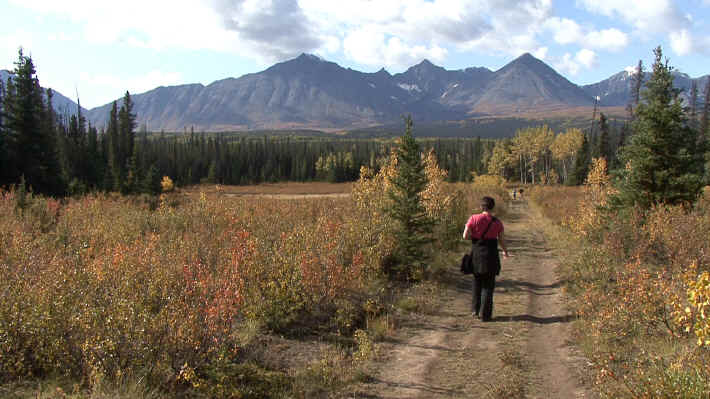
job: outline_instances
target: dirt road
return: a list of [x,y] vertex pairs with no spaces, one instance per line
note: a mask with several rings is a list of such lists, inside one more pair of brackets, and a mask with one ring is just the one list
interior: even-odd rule
[[568,342],[573,317],[566,308],[560,282],[555,273],[557,258],[547,245],[526,202],[514,202],[510,213],[504,219],[509,250],[514,256],[503,260],[502,271],[497,281],[494,297],[494,313],[492,322],[483,323],[471,316],[471,277],[462,277],[453,265],[442,288],[441,305],[434,315],[415,316],[400,328],[394,342],[385,343],[380,348],[381,360],[370,383],[357,385],[348,395],[352,398],[539,398],[595,398],[582,384],[584,360],[575,354]]

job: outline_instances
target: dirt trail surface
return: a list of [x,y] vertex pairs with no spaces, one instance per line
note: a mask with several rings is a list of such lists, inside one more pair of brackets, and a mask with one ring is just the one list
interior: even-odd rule
[[398,398],[595,398],[583,383],[585,362],[568,343],[573,316],[566,307],[559,280],[555,273],[558,260],[546,244],[536,219],[525,201],[514,202],[504,220],[508,248],[514,257],[503,259],[501,275],[496,280],[493,321],[484,323],[471,316],[471,276],[461,276],[454,264],[441,289],[441,306],[430,315],[414,315],[399,327],[396,338],[380,346],[380,359],[369,383],[356,385],[345,397],[393,399]]

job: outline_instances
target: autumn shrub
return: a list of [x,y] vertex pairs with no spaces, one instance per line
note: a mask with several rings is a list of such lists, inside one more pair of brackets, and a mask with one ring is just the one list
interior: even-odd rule
[[583,188],[578,186],[549,185],[545,186],[535,185],[526,190],[528,196],[535,205],[546,218],[556,224],[560,225],[566,220],[577,213],[579,206],[584,194]]
[[[247,351],[259,328],[285,335],[332,333],[348,337],[372,322],[387,334],[393,324],[383,310],[394,294],[383,278],[383,266],[393,247],[390,221],[384,211],[388,170],[387,164],[376,174],[365,169],[350,198],[294,200],[192,196],[176,191],[164,192],[156,203],[114,194],[93,194],[59,201],[26,193],[18,212],[17,191],[0,191],[0,337],[0,383],[39,378],[67,378],[90,390],[129,380],[138,381],[165,392],[192,391],[210,397],[256,397],[270,389],[288,396],[309,391],[296,383],[298,376],[287,370],[271,370],[248,360]],[[460,231],[479,192],[467,186],[444,183],[445,176],[432,157],[425,159],[429,181],[423,200],[430,215],[439,221],[436,249],[447,247],[446,239],[459,241]],[[331,359],[312,366],[304,377],[329,380],[324,386],[339,386],[345,380],[331,376],[347,362],[339,357],[337,368]]]
[[[661,398],[704,398],[710,390],[709,350],[704,345],[704,304],[706,300],[704,273],[710,266],[709,250],[710,220],[702,199],[695,208],[659,205],[645,211],[632,208],[611,210],[607,201],[612,190],[602,162],[595,160],[576,210],[562,222],[568,238],[566,262],[561,268],[580,320],[576,331],[581,345],[597,371],[597,386],[604,397]],[[559,188],[542,188],[531,193],[539,208],[544,209],[539,203],[559,194]]]
[[[355,309],[366,296],[358,293],[368,281],[364,271],[378,267],[365,264],[365,255],[372,247],[352,224],[362,225],[346,200],[291,201],[261,200],[208,201],[204,198],[185,202],[175,209],[165,202],[155,211],[134,205],[128,198],[96,195],[67,200],[65,206],[51,199],[33,199],[24,213],[14,213],[14,192],[3,192],[0,198],[0,270],[4,277],[0,284],[0,377],[3,381],[58,373],[82,380],[89,386],[121,378],[126,372],[158,383],[190,384],[184,379],[193,371],[199,376],[217,356],[238,356],[239,350],[234,333],[236,324],[253,318],[274,329],[283,329],[300,319],[317,318],[326,322],[336,315],[338,307],[350,301]],[[349,318],[361,320],[363,311],[354,311]],[[373,252],[367,260],[371,262],[378,256]]]

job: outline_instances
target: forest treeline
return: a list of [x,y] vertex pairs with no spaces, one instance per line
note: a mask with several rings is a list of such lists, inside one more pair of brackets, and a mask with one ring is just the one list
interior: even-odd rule
[[[13,76],[4,87],[0,81],[0,187],[22,184],[39,193],[54,195],[75,195],[97,190],[130,193],[159,193],[161,176],[168,176],[180,186],[204,183],[239,185],[283,181],[319,181],[339,182],[356,180],[363,165],[377,171],[397,144],[395,139],[367,139],[328,137],[230,135],[189,132],[182,134],[148,133],[145,127],[139,129],[130,94],[126,92],[122,101],[113,103],[109,118],[103,127],[92,126],[82,114],[79,106],[75,115],[57,115],[52,106],[52,91],[41,89],[33,60],[20,51]],[[424,151],[433,149],[442,168],[447,171],[449,181],[470,181],[480,174],[493,174],[524,183],[546,183],[583,184],[592,158],[605,157],[612,169],[620,166],[618,152],[630,135],[642,81],[637,79],[627,122],[608,121],[604,114],[595,115],[588,129],[570,128],[557,133],[547,126],[520,128],[512,138],[489,140],[478,137],[418,139]],[[698,110],[693,100],[686,111],[694,129],[707,132],[709,93],[706,87],[704,109]],[[697,98],[699,92],[695,87],[692,94]]]
[[[363,165],[377,171],[397,143],[394,139],[355,139],[285,136],[240,137],[191,132],[180,135],[151,134],[144,128],[138,130],[130,93],[126,93],[120,105],[114,100],[109,118],[101,129],[88,123],[79,106],[75,115],[57,115],[52,106],[52,91],[41,89],[32,58],[20,53],[13,76],[4,87],[0,81],[0,160],[3,166],[0,175],[0,186],[18,185],[21,181],[36,192],[51,195],[78,194],[97,190],[130,193],[156,193],[160,191],[161,176],[169,176],[180,186],[200,183],[251,184],[264,182],[320,180],[334,182],[355,181]],[[422,139],[423,149],[434,149],[452,181],[470,180],[473,173],[483,173],[495,143],[491,139]]]

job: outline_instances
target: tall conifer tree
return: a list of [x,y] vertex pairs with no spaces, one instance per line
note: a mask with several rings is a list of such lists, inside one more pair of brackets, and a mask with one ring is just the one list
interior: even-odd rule
[[387,211],[398,225],[395,234],[397,242],[397,253],[400,263],[399,276],[409,279],[415,279],[420,278],[425,255],[424,246],[430,242],[433,223],[427,215],[422,201],[421,194],[426,187],[427,181],[421,156],[420,148],[412,134],[413,121],[409,115],[405,120],[405,134],[399,139],[399,146],[395,152],[397,160],[396,173],[391,182],[391,188],[388,194],[393,204]]
[[0,187],[5,185],[9,182],[6,174],[10,168],[8,163],[6,145],[5,113],[4,103],[5,91],[5,86],[3,80],[0,78]]
[[672,204],[693,202],[697,197],[702,186],[703,162],[703,149],[698,146],[697,131],[688,126],[687,116],[683,109],[679,94],[679,90],[673,87],[672,67],[668,65],[668,59],[664,60],[660,46],[654,50],[655,57],[652,76],[646,84],[646,89],[643,93],[643,101],[639,103],[633,125],[633,134],[621,152],[621,160],[624,168],[620,169],[618,183],[619,192],[612,201],[619,206],[637,206],[647,208],[655,204]]
[[591,161],[590,154],[590,148],[589,141],[586,134],[584,133],[582,143],[577,152],[573,172],[569,183],[572,185],[582,185],[586,179]]
[[698,128],[697,119],[697,102],[698,90],[696,81],[692,81],[691,88],[689,94],[689,110],[688,108],[689,116],[689,123],[692,128]]
[[109,167],[107,170],[110,174],[107,179],[111,181],[110,186],[105,188],[111,190],[120,191],[123,178],[123,172],[120,135],[119,131],[118,112],[117,102],[115,100],[112,105],[106,131],[108,138],[108,157]]
[[610,136],[608,120],[604,113],[600,113],[600,118],[599,122],[600,128],[600,134],[598,140],[596,153],[598,157],[604,157],[610,164],[612,156],[609,136]]
[[706,137],[710,135],[710,131],[708,130],[709,126],[710,114],[710,79],[708,79],[706,85],[704,95],[704,102],[703,111],[701,115],[700,133],[706,135]]
[[63,183],[61,178],[56,145],[56,135],[53,110],[51,108],[51,93],[49,105],[44,103],[43,91],[36,76],[36,71],[31,57],[25,56],[20,48],[18,59],[12,78],[9,82],[5,98],[6,132],[8,156],[8,177],[13,182],[18,182],[23,175],[25,180],[35,191],[47,194],[63,194]]

